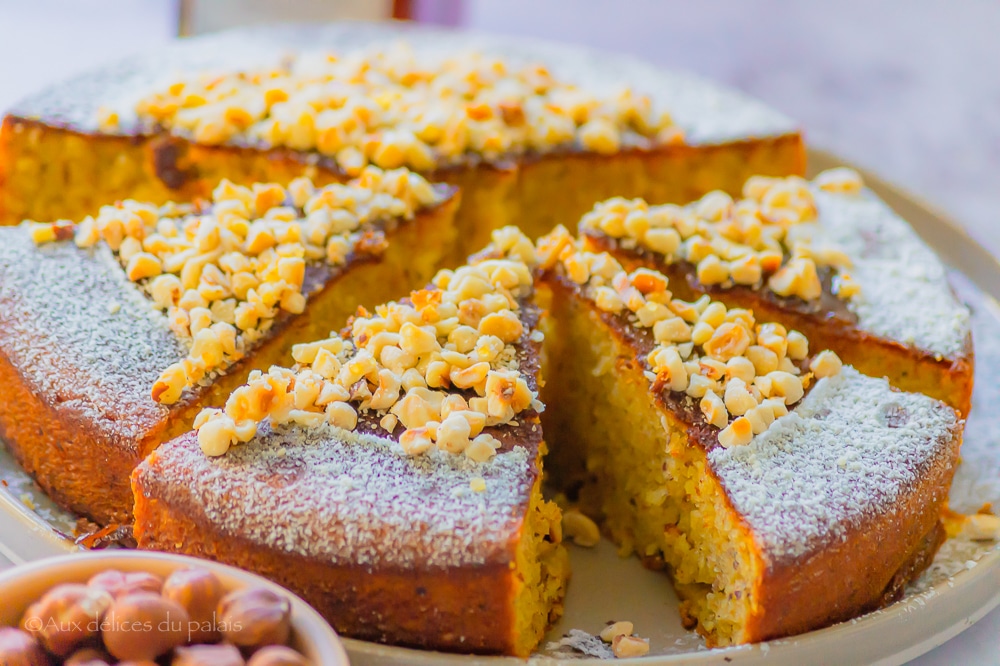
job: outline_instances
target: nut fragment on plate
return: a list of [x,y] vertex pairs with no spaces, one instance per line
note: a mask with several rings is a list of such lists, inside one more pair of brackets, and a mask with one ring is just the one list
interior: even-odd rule
[[990,514],[979,513],[967,516],[962,533],[969,539],[977,541],[987,541],[1000,540],[1000,517]]
[[645,656],[649,651],[649,641],[636,636],[618,635],[612,643],[612,650],[617,658],[627,658]]
[[612,643],[616,637],[623,635],[632,635],[634,628],[633,623],[628,621],[615,621],[606,626],[599,634],[601,639],[605,642]]
[[562,528],[564,536],[573,540],[576,545],[584,547],[595,547],[600,541],[600,530],[594,521],[576,509],[568,509],[562,515]]
[[634,626],[632,622],[626,621],[616,621],[608,624],[599,634],[600,640],[611,644],[613,653],[616,658],[626,658],[643,656],[649,653],[649,640],[633,635]]

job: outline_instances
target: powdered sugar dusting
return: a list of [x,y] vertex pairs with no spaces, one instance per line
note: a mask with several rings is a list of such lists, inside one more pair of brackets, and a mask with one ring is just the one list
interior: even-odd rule
[[[200,513],[211,527],[273,549],[343,565],[414,567],[455,567],[509,562],[513,555],[509,547],[522,522],[537,471],[533,453],[519,445],[482,464],[436,450],[409,458],[393,440],[327,426],[318,428],[282,427],[274,431],[266,423],[257,438],[219,458],[206,458],[193,435],[189,435],[162,446],[156,455],[138,468],[146,493],[195,517]],[[484,478],[487,488],[481,493],[470,489],[471,479]]]
[[949,455],[953,433],[959,423],[953,410],[924,395],[892,391],[885,380],[866,377],[851,368],[844,368],[840,375],[821,380],[795,409],[746,446],[712,450],[709,454],[711,465],[727,490],[735,509],[743,515],[772,561],[799,557],[827,539],[841,539],[865,518],[883,513],[928,469]]
[[847,302],[847,307],[858,316],[858,326],[863,330],[922,349],[937,355],[951,357],[963,355],[970,330],[969,310],[956,299],[949,285],[945,268],[933,251],[922,242],[910,226],[872,193],[857,196],[827,193],[814,188],[823,233],[846,251],[854,262],[850,272],[861,286],[861,292]]
[[107,246],[85,251],[66,241],[36,247],[23,226],[0,228],[0,348],[43,402],[56,407],[61,413],[95,428],[111,440],[130,448],[169,413],[151,400],[150,389],[164,367],[183,359],[187,352],[186,346],[168,327],[166,318],[152,307],[151,303],[126,277]]
[[598,91],[632,85],[638,93],[648,94],[668,109],[690,143],[712,143],[756,137],[777,136],[796,131],[796,125],[787,117],[750,98],[688,75],[662,70],[633,57],[509,36],[504,37],[396,24],[345,23],[324,25],[289,25],[242,29],[181,41],[157,52],[136,56],[55,86],[19,103],[13,114],[88,131],[96,130],[99,107],[117,110],[125,130],[135,127],[134,104],[139,98],[170,83],[178,74],[272,66],[288,53],[333,50],[340,53],[403,39],[413,45],[416,50],[430,55],[474,49],[516,59],[545,62],[556,76]]

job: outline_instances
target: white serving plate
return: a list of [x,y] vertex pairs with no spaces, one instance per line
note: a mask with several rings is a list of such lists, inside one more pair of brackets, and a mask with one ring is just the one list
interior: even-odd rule
[[[643,569],[635,558],[619,559],[612,544],[603,543],[596,549],[570,548],[574,574],[566,603],[566,614],[543,641],[543,649],[574,628],[595,634],[608,620],[625,619],[632,621],[638,634],[651,640],[651,654],[645,658],[618,661],[653,666],[659,664],[797,664],[834,661],[838,664],[901,664],[940,645],[973,624],[1000,603],[1000,548],[994,543],[976,543],[957,539],[946,542],[931,568],[908,589],[903,599],[887,608],[841,624],[787,639],[749,646],[708,650],[699,636],[682,628],[677,610],[678,602],[667,576]],[[868,173],[865,181],[912,225],[954,270],[952,279],[957,291],[974,309],[974,338],[977,371],[973,405],[950,501],[955,510],[972,512],[988,501],[1000,507],[1000,426],[990,413],[1000,401],[1000,381],[990,372],[1000,364],[1000,263],[947,217]],[[76,549],[70,537],[76,519],[53,505],[26,477],[6,451],[0,447],[0,552],[17,564]],[[345,643],[354,666],[482,666],[526,664],[513,658],[452,655],[406,649],[347,639]],[[545,649],[527,662],[536,664],[577,666],[599,660]],[[810,150],[810,167],[813,172],[844,163],[825,152]]]

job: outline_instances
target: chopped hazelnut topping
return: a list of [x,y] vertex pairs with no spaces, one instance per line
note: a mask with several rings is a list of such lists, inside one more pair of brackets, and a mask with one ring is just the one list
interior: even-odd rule
[[845,167],[840,167],[827,170],[819,174],[813,181],[816,186],[825,191],[836,193],[856,194],[862,190],[864,186],[861,176],[853,169]]
[[810,369],[817,378],[822,378],[832,376],[838,374],[842,367],[842,361],[833,351],[825,350],[815,356],[810,365]]
[[744,416],[740,416],[720,431],[718,439],[720,445],[727,448],[749,444],[754,434],[753,427],[750,420]]
[[201,449],[208,455],[220,455],[229,449],[230,443],[236,439],[236,429],[234,421],[221,413],[207,420],[198,430],[198,439]]
[[494,456],[498,447],[494,446],[494,442],[499,443],[491,435],[483,434],[471,440],[469,444],[464,451],[466,456],[476,462],[485,462]]
[[[774,323],[758,324],[749,310],[730,308],[705,296],[691,304],[672,297],[666,276],[643,267],[629,273],[609,254],[589,252],[586,239],[574,240],[562,226],[538,241],[537,257],[543,269],[554,270],[576,285],[597,309],[623,319],[627,325],[648,330],[655,345],[645,358],[647,377],[655,390],[668,390],[684,394],[693,400],[706,422],[719,430],[718,441],[725,447],[745,445],[767,428],[792,405],[801,400],[812,379],[838,374],[842,363],[833,351],[822,351],[812,359],[809,372],[803,374],[802,367],[808,359],[809,343],[803,334]],[[706,215],[723,216],[726,198],[716,197]]]
[[[581,219],[580,228],[586,232],[604,234],[627,248],[641,247],[663,256],[667,262],[684,261],[694,264],[696,277],[704,285],[767,287],[780,296],[814,300],[823,293],[818,268],[828,268],[834,273],[832,292],[841,299],[850,299],[859,293],[859,287],[845,271],[852,264],[846,254],[837,247],[813,247],[808,234],[797,233],[796,227],[816,221],[815,190],[847,194],[858,193],[863,186],[860,176],[851,169],[834,169],[821,174],[811,183],[799,177],[775,178],[754,176],[745,183],[742,200],[736,201],[721,191],[712,192],[688,205],[651,205],[640,199],[613,198],[599,203]],[[567,265],[570,277],[580,284],[588,281],[584,265]],[[601,294],[602,301],[612,302],[609,294]]]
[[33,242],[39,245],[56,241],[55,227],[51,224],[28,222],[28,228],[29,234]]
[[847,273],[842,273],[833,277],[832,290],[835,295],[842,299],[848,299],[860,293],[860,287],[856,281]]
[[625,87],[617,93],[597,94],[557,79],[541,64],[520,64],[474,51],[443,58],[419,57],[407,44],[367,50],[345,55],[302,55],[272,69],[201,75],[178,81],[140,100],[134,109],[141,120],[204,144],[219,144],[235,140],[320,153],[335,160],[344,171],[353,176],[370,163],[389,170],[403,166],[422,171],[458,161],[470,153],[490,159],[532,151],[542,152],[568,146],[600,153],[613,153],[623,145],[649,146],[677,142],[683,135],[668,113],[655,109],[650,98]]
[[[294,315],[303,312],[307,301],[303,288],[308,263],[330,260],[328,248],[336,247],[337,263],[342,263],[350,252],[365,254],[378,248],[372,241],[372,224],[399,218],[411,218],[417,211],[440,203],[442,194],[422,177],[402,169],[387,172],[370,165],[352,182],[316,188],[306,178],[293,181],[287,188],[269,183],[243,187],[224,180],[215,190],[210,204],[152,206],[130,200],[103,207],[96,218],[88,218],[65,234],[65,223],[31,226],[32,235],[39,243],[74,237],[79,247],[90,247],[103,240],[116,252],[128,278],[141,286],[159,309],[166,311],[172,331],[190,341],[190,353],[184,363],[168,368],[153,389],[153,400],[168,405],[177,402],[186,388],[242,359],[249,347],[262,338],[282,312]],[[343,423],[351,420],[346,413],[336,413]],[[318,372],[331,370],[325,364]]]
[[[342,336],[294,346],[291,354],[297,364],[291,368],[272,367],[267,373],[252,373],[247,384],[233,391],[223,411],[206,410],[199,422],[201,431],[215,419],[226,419],[256,431],[256,425],[268,417],[274,425],[292,422],[309,427],[323,422],[354,431],[361,414],[373,412],[382,428],[391,433],[402,423],[399,445],[405,455],[420,455],[434,448],[481,463],[493,458],[502,443],[483,428],[514,424],[516,415],[530,408],[540,412],[541,406],[518,367],[516,344],[529,335],[519,317],[519,300],[529,295],[534,281],[530,268],[521,261],[502,257],[488,257],[454,270],[440,271],[429,288],[411,293],[409,300],[376,306],[374,313],[360,312]],[[519,256],[534,256],[524,248],[531,242],[518,232],[505,228],[494,233],[494,249],[505,246]],[[238,440],[228,428],[209,428],[210,446],[203,447],[208,455],[220,455]],[[228,445],[218,445],[216,439],[229,434]],[[206,346],[205,354],[218,350]]]

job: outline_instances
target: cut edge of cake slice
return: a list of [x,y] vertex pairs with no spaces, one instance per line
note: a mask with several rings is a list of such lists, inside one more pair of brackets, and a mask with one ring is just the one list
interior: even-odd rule
[[[528,656],[560,614],[568,572],[567,554],[560,542],[560,510],[541,496],[543,443],[537,398],[541,336],[537,326],[539,312],[530,302],[533,275],[525,263],[489,251],[458,270],[440,272],[431,286],[403,300],[358,313],[340,335],[293,348],[295,366],[254,373],[221,410],[205,410],[196,422],[198,430],[159,447],[133,474],[138,546],[211,557],[269,576],[310,601],[343,635],[428,649]],[[532,243],[521,235],[513,242],[532,253]]]
[[589,251],[562,229],[538,243],[542,273],[538,290],[540,306],[548,309],[543,421],[550,438],[549,474],[625,553],[636,553],[648,567],[668,569],[683,600],[682,618],[713,646],[753,642],[804,632],[851,618],[895,600],[904,586],[929,564],[943,538],[940,518],[957,460],[963,423],[952,408],[929,397],[892,389],[885,380],[867,377],[843,365],[832,351],[810,352],[805,336],[772,324],[758,324],[751,313],[703,298],[688,303],[670,295],[667,278],[649,267],[626,272],[609,254]]

